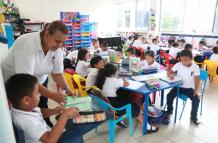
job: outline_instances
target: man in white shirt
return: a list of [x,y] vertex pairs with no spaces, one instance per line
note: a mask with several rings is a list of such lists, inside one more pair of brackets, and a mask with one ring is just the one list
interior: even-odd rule
[[[170,79],[174,79],[174,76],[176,76],[182,79],[183,83],[183,84],[179,89],[179,94],[182,94],[187,96],[192,102],[191,120],[194,124],[198,125],[199,123],[197,116],[198,109],[200,100],[199,99],[198,94],[198,90],[200,79],[199,80],[200,71],[199,66],[192,62],[192,58],[193,59],[191,51],[185,50],[183,50],[180,54],[180,58],[181,62],[177,63],[172,69],[168,71],[168,76]],[[177,92],[177,88],[174,88],[168,93],[167,98],[167,112],[168,114],[172,114],[173,108],[173,100],[175,99]]]

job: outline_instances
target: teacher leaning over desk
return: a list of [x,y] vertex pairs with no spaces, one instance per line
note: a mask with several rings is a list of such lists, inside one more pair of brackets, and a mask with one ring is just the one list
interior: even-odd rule
[[[43,83],[45,83],[50,72],[54,80],[61,89],[66,89],[66,93],[69,95],[73,95],[73,93],[68,87],[64,78],[63,73],[63,55],[61,47],[62,47],[64,42],[67,38],[68,32],[67,28],[62,22],[58,21],[54,21],[48,25],[43,31],[25,34],[19,37],[14,43],[9,51],[8,55],[4,58],[0,64],[2,69],[3,76],[5,81],[11,76],[17,73],[27,73],[36,76],[39,82],[39,92],[45,97],[52,99],[60,104],[64,103],[66,99],[61,93],[49,91],[46,87],[43,86]],[[45,108],[47,105],[47,99],[45,98],[39,100],[46,100],[41,102],[44,102],[41,108]]]

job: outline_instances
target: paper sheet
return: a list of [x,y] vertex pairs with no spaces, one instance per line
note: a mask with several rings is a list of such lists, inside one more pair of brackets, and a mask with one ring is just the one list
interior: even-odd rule
[[155,78],[161,78],[167,75],[167,72],[165,71],[160,71],[160,72],[152,74],[145,75],[133,76],[132,77],[133,80],[138,81],[144,81]]
[[129,86],[127,88],[135,90],[140,88],[146,84],[141,82],[130,80],[128,80],[129,84]]

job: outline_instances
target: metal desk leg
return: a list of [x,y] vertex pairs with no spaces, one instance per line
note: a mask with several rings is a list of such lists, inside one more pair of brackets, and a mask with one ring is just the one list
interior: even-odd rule
[[143,135],[146,135],[147,133],[147,129],[148,115],[148,110],[149,102],[149,98],[148,94],[146,94],[144,100],[145,98],[144,107],[144,116],[143,129],[142,128]]
[[174,125],[176,123],[177,117],[178,104],[179,92],[179,87],[177,87],[177,91],[176,102],[176,107],[175,112]]
[[164,101],[164,90],[161,90],[161,107],[163,107]]

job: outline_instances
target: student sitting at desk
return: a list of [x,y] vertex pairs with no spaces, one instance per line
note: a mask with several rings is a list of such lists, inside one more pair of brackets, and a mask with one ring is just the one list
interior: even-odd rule
[[157,39],[155,38],[152,39],[152,44],[149,45],[150,49],[147,49],[153,51],[156,56],[157,54],[157,53],[160,49],[159,45],[158,47]]
[[104,65],[104,61],[102,57],[100,56],[95,56],[91,59],[90,63],[91,67],[89,71],[89,73],[86,80],[86,87],[90,86],[94,86],[96,82],[96,80],[98,73],[99,69],[101,69]]
[[126,51],[128,52],[127,55],[128,58],[135,58],[136,56],[136,50],[134,48],[130,48]]
[[109,56],[109,52],[108,43],[106,41],[102,41],[101,45],[100,46],[101,50],[100,51],[100,56],[103,56],[101,57],[105,56]]
[[184,50],[185,45],[186,43],[185,39],[180,39],[179,42],[179,49]]
[[214,60],[214,61],[218,62],[218,46],[214,46],[216,47],[213,47],[213,54],[211,55],[210,60]]
[[140,36],[137,34],[135,35],[134,36],[134,40],[132,45],[130,46],[133,46],[137,48],[141,47],[141,43],[142,44],[140,40]]
[[145,52],[145,60],[142,60],[139,65],[141,68],[142,69],[152,68],[150,67],[155,68],[159,71],[160,69],[160,64],[155,61],[155,55],[153,51],[149,50]]
[[199,41],[197,50],[204,51],[205,50],[209,50],[208,46],[207,48],[206,46],[206,42],[202,40],[200,41]]
[[[25,139],[24,139],[26,143],[52,142],[57,142],[61,136],[64,130],[66,124],[69,119],[73,117],[79,116],[79,110],[76,108],[69,108],[64,110],[60,107],[53,109],[40,109],[38,106],[40,95],[38,89],[38,82],[35,76],[25,74],[18,74],[10,77],[6,83],[6,92],[9,99],[12,103],[13,107],[12,106],[11,112],[12,120],[14,124],[18,129],[23,131]],[[61,115],[55,126],[52,128],[49,127],[43,119],[43,117],[47,117],[58,114],[62,114]],[[74,140],[77,140],[76,136]]]
[[[174,79],[174,76],[177,76],[182,79],[183,83],[183,84],[179,89],[179,93],[182,94],[186,95],[192,102],[191,119],[190,117],[191,122],[192,122],[197,125],[201,123],[198,121],[197,114],[200,100],[198,94],[198,89],[200,80],[199,79],[200,72],[199,68],[196,64],[192,62],[193,57],[191,52],[187,50],[183,50],[180,54],[180,58],[181,62],[177,63],[171,70],[169,70],[167,74],[170,79]],[[174,88],[168,93],[167,98],[167,112],[170,116],[173,112],[173,100],[175,99],[177,92],[177,88]]]
[[83,77],[87,77],[88,73],[89,63],[88,64],[89,57],[89,53],[87,49],[80,49],[78,52],[78,54],[76,66],[76,70],[77,74],[78,74]]

